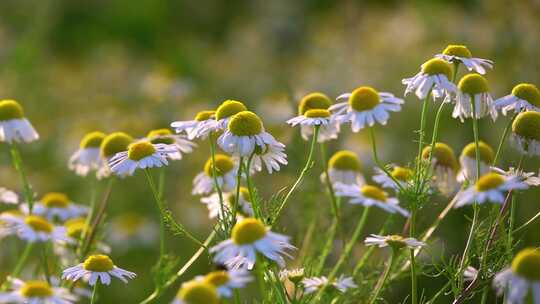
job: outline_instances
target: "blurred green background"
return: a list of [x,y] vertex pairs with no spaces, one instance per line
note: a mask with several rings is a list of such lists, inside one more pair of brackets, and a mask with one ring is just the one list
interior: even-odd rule
[[[333,97],[364,84],[402,96],[401,79],[416,74],[420,65],[450,43],[467,44],[475,57],[494,59],[496,68],[487,75],[493,97],[505,96],[519,81],[540,84],[540,1],[387,1],[273,0],[231,1],[97,0],[93,1],[55,0],[28,1],[2,0],[0,4],[0,97],[18,99],[41,136],[40,141],[21,147],[25,166],[36,192],[65,191],[75,202],[88,203],[90,190],[89,182],[68,171],[66,161],[85,133],[94,130],[108,132],[122,130],[141,138],[151,129],[167,127],[172,120],[190,120],[197,111],[214,107],[226,99],[240,99],[260,115],[278,139],[288,144],[289,166],[276,175],[258,174],[256,184],[265,198],[292,182],[304,161],[306,145],[284,121],[295,114],[296,104],[301,96],[312,91],[321,91]],[[167,197],[175,216],[202,239],[210,229],[206,208],[190,195],[192,179],[208,157],[208,142],[200,142],[197,151],[167,168]],[[306,232],[309,217],[318,216],[322,232],[329,222],[328,201],[320,192],[319,178],[321,168],[320,161],[288,206],[286,220],[282,220],[279,230],[293,237],[293,243],[299,246]],[[410,95],[401,113],[393,114],[387,126],[377,130],[382,161],[406,164],[415,156],[415,131],[419,124],[419,100]],[[136,303],[152,290],[150,266],[158,256],[152,247],[117,248],[112,244],[115,264],[140,274],[127,288],[117,282],[103,291],[103,303]],[[108,219],[130,212],[137,212],[157,221],[151,194],[142,176],[138,174],[115,185],[109,206]],[[469,223],[464,216],[472,211],[465,208],[451,213],[438,232],[434,250],[452,254],[459,253],[465,242]],[[440,140],[452,145],[458,153],[472,138],[471,125],[451,119],[449,106],[442,121]],[[347,148],[358,152],[368,178],[373,171],[366,132],[353,134],[345,127],[339,142],[332,142],[331,149]],[[18,180],[11,166],[6,144],[0,147],[0,186],[20,190]],[[485,118],[480,125],[482,139],[495,147],[508,118],[502,117],[495,123]],[[531,191],[521,199],[518,209],[518,225],[540,209],[538,191]],[[194,246],[184,238],[169,236],[168,244],[184,262],[194,252]],[[14,240],[2,240],[10,245],[2,248],[0,271],[3,275],[10,269],[18,253]],[[427,227],[447,202],[440,198],[420,213],[419,227]],[[389,304],[401,301],[409,292],[406,278],[401,284],[393,284],[387,293]],[[538,245],[539,221],[520,237],[523,244]],[[182,280],[209,270],[209,259],[204,256]],[[429,295],[443,283],[424,276],[420,283]],[[359,216],[357,208],[347,207],[344,226],[351,227]],[[384,213],[375,213],[365,233],[376,231],[384,219]],[[517,154],[507,145],[503,159],[504,166],[515,165]],[[526,169],[538,171],[538,159],[526,159]],[[432,106],[428,123],[432,125],[435,110]],[[364,251],[360,243],[354,255],[358,256]],[[398,221],[393,232],[399,232],[403,223]]]

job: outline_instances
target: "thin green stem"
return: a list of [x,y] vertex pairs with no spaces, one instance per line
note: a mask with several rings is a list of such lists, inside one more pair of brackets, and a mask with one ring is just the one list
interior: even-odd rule
[[480,177],[481,165],[480,155],[479,136],[478,120],[476,117],[476,112],[474,100],[473,96],[471,96],[471,102],[473,114],[473,130],[475,146],[476,168],[476,179],[477,181]]
[[261,297],[261,299],[264,299],[265,295],[265,288],[264,275],[265,265],[264,258],[260,255],[258,254],[256,259],[255,268],[255,272],[258,285],[259,293]]
[[[34,243],[30,242],[28,242],[25,247],[16,264],[13,270],[10,275],[10,277],[17,278],[21,272],[32,250]],[[8,281],[6,280],[2,285],[0,288],[0,291],[5,291],[8,286]]]
[[[158,213],[160,220],[160,235],[159,233],[160,240],[159,244],[160,244],[159,258],[158,262],[161,266],[161,264],[166,253],[165,244],[165,220],[161,215],[160,210],[161,210],[158,206]],[[158,197],[161,202],[163,202],[164,193],[165,175],[165,171],[162,167],[159,171]]]
[[217,172],[215,164],[215,152],[216,150],[214,137],[212,131],[209,135],[210,149],[211,154],[212,170],[212,177],[215,189],[218,194],[220,205],[220,214],[218,214],[218,219],[220,219],[219,222],[223,222],[223,225],[225,225],[223,218],[225,215],[225,208],[223,194],[218,182],[217,177]]
[[[429,155],[427,165],[431,165],[433,158],[433,153],[435,150],[435,145],[437,141],[440,122],[440,119],[442,111],[446,102],[442,101],[437,111],[434,124],[431,143],[430,146],[431,147]],[[429,181],[429,179],[422,179],[422,183],[418,189],[420,191],[424,188],[425,182]]]
[[[411,304],[416,304],[418,301],[418,295],[417,278],[415,258],[415,250],[411,248],[410,251],[410,260],[411,268],[410,266],[411,280]],[[416,209],[412,209],[411,212],[409,231],[409,235],[411,238],[415,238],[415,233]]]
[[97,280],[94,285],[93,288],[92,294],[91,296],[91,300],[90,304],[92,304],[96,303],[97,296],[98,290],[99,280]]
[[372,151],[372,156],[373,160],[378,167],[394,182],[399,189],[401,191],[405,191],[405,190],[401,184],[387,169],[380,161],[378,157],[377,150],[375,135],[373,127],[370,127],[369,130],[370,139]]
[[416,163],[416,167],[415,178],[416,184],[419,184],[420,175],[422,159],[422,150],[424,145],[423,143],[425,135],[426,120],[427,116],[427,111],[432,88],[431,87],[428,93],[423,101],[420,123],[419,137],[418,144],[418,149]]
[[396,258],[399,252],[398,249],[392,249],[392,254],[386,268],[383,273],[383,274],[381,278],[376,286],[375,290],[369,303],[372,304],[376,302],[379,295],[387,280],[392,268],[393,268],[396,261]]
[[502,152],[502,148],[506,140],[512,125],[518,113],[515,113],[509,122],[506,126],[503,132],[503,134],[499,142],[493,161],[492,165],[495,166]]
[[328,166],[326,152],[326,147],[325,143],[320,143],[320,152],[321,160],[323,164],[323,167],[326,184],[328,188],[328,192],[331,200],[332,206],[332,211],[335,218],[339,218],[339,209],[338,202],[328,171]]
[[[87,228],[90,227],[91,222],[95,212],[97,197],[97,179],[94,177],[96,176],[93,176],[89,177],[90,181],[89,180],[91,190],[90,194],[90,198],[89,211],[85,219],[85,226],[83,226]],[[78,251],[79,250],[83,247],[88,233],[88,229],[83,229],[77,247]]]
[[232,215],[232,220],[233,226],[236,222],[236,219],[240,202],[240,197],[241,181],[243,170],[243,164],[244,158],[240,156],[239,161],[239,169],[238,167],[236,186],[235,198]]
[[246,182],[248,187],[249,197],[252,207],[254,211],[255,217],[259,219],[263,219],[262,211],[259,205],[257,200],[255,198],[255,190],[251,176],[250,171],[251,166],[253,158],[255,155],[255,150],[250,156],[247,161],[246,167],[245,170],[246,178]]
[[22,157],[21,159],[20,153],[16,144],[12,143],[10,146],[10,151],[13,165],[15,169],[19,175],[21,182],[23,186],[23,194],[25,199],[28,204],[29,210],[29,214],[32,214],[33,205],[34,203],[33,192],[30,183],[29,183],[25,172],[23,168]]
[[48,248],[48,242],[44,242],[42,245],[42,262],[43,272],[45,276],[46,280],[50,285],[51,282],[50,273],[48,261],[48,252],[47,254]]

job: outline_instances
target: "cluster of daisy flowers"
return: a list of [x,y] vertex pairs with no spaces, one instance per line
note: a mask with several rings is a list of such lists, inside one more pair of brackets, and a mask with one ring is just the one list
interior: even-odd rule
[[[518,83],[508,95],[494,99],[485,74],[495,66],[491,60],[475,58],[465,45],[451,45],[421,65],[418,74],[402,80],[405,95],[414,94],[422,103],[417,156],[410,162],[384,163],[378,157],[375,129],[385,126],[404,107],[405,99],[363,84],[332,99],[322,92],[311,92],[299,100],[297,115],[282,123],[299,128],[300,137],[308,143],[304,165],[295,181],[268,200],[261,197],[254,182],[254,175],[276,174],[288,164],[287,147],[267,130],[261,117],[239,100],[224,100],[216,108],[198,112],[192,119],[172,122],[169,128],[155,129],[138,138],[123,132],[92,131],[82,137],[79,146],[68,160],[67,167],[80,177],[107,184],[101,203],[93,197],[87,205],[74,203],[64,193],[50,192],[37,199],[26,176],[18,145],[39,140],[39,135],[25,116],[22,106],[14,100],[0,100],[0,142],[9,145],[14,167],[22,181],[21,193],[0,187],[0,201],[6,208],[0,215],[0,238],[16,237],[26,244],[15,266],[0,288],[0,303],[74,303],[89,298],[91,303],[99,302],[99,285],[110,285],[113,278],[126,283],[137,275],[115,265],[110,256],[115,250],[125,250],[134,244],[151,246],[159,234],[159,256],[153,271],[164,271],[169,247],[164,237],[168,229],[201,247],[186,264],[166,279],[155,280],[154,292],[140,303],[156,302],[202,254],[208,254],[215,266],[213,271],[184,282],[170,303],[183,304],[241,303],[240,294],[251,284],[257,284],[259,295],[246,294],[264,301],[287,303],[345,303],[347,299],[369,303],[378,303],[389,284],[403,272],[410,271],[410,302],[417,304],[422,288],[418,283],[418,254],[429,245],[429,238],[452,209],[472,207],[474,214],[460,264],[454,274],[459,284],[454,303],[461,303],[491,279],[498,293],[505,294],[506,303],[522,303],[529,293],[535,304],[540,302],[540,252],[533,248],[523,249],[514,258],[509,268],[493,270],[487,255],[495,238],[514,234],[513,226],[506,227],[502,222],[511,223],[517,195],[540,184],[538,173],[524,171],[524,158],[540,155],[540,92],[534,84]],[[331,225],[325,233],[326,244],[317,249],[311,260],[304,258],[309,244],[277,231],[289,231],[279,225],[282,214],[297,198],[294,194],[314,168],[316,150],[321,151],[322,175],[314,179],[328,197]],[[184,161],[190,153],[201,150],[199,141],[210,142],[209,154],[199,173],[193,179],[192,193],[208,211],[208,218],[216,224],[207,239],[202,242],[171,213],[163,192],[164,168],[174,161]],[[113,181],[134,177],[138,171],[143,173],[157,208],[160,221],[159,227],[144,216],[128,213],[110,221],[111,233],[107,241],[101,237]],[[452,116],[461,122],[472,121],[474,141],[465,145],[458,157],[451,146],[438,137],[440,116],[446,106],[453,107]],[[349,129],[353,134],[366,132],[369,137],[374,167],[370,177],[354,150],[337,150],[327,159],[327,142],[339,140]],[[489,223],[490,239],[483,244],[485,255],[473,255],[470,251],[473,236],[479,232],[478,215],[481,206],[490,203],[499,207],[500,215]],[[485,117],[498,118],[512,113],[496,150],[481,136],[478,121]],[[448,204],[436,221],[423,232],[418,229],[417,217],[423,213],[423,206],[434,198],[448,199]],[[390,249],[389,258],[382,266],[375,279],[364,279],[365,266],[374,247]],[[496,167],[508,135],[521,158],[508,169]],[[30,277],[27,262],[35,244],[43,248],[43,269]],[[364,231],[373,212],[378,212],[377,221],[388,223],[398,220],[404,222],[403,230],[386,223],[377,234]],[[437,105],[431,138],[426,138],[429,106]],[[343,231],[343,217],[358,216],[352,231]],[[365,232],[364,253],[360,259],[353,252]],[[510,239],[505,257],[512,255],[514,245]],[[156,168],[161,176],[159,183],[153,179]],[[58,260],[52,268],[47,262],[52,258]],[[472,259],[480,266],[477,270],[470,265]],[[458,80],[460,66],[466,70]],[[52,248],[52,257],[47,259],[48,248]]]

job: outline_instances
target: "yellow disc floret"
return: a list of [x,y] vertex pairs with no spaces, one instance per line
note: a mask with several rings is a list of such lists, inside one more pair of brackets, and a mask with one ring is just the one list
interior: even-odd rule
[[300,102],[298,108],[299,115],[304,115],[308,110],[317,109],[327,109],[331,106],[332,102],[325,94],[317,92],[313,92],[303,97]]
[[266,229],[263,223],[257,219],[253,218],[246,218],[235,224],[233,228],[231,233],[231,237],[234,242],[239,245],[246,244],[251,244],[258,240],[262,238],[266,235]]
[[312,118],[326,118],[330,116],[330,112],[328,110],[324,109],[313,109],[306,111],[304,114],[305,117]]
[[86,220],[85,218],[73,218],[75,219],[71,219],[67,220],[64,224],[65,229],[66,227],[66,235],[74,239],[80,239],[80,238],[87,229]]
[[540,92],[536,86],[532,84],[527,83],[523,83],[515,86],[512,91],[512,95],[524,100],[537,107],[540,107]]
[[201,281],[192,280],[183,284],[177,295],[177,298],[181,299],[184,303],[189,304],[219,304],[219,297],[215,286],[207,282]]
[[399,235],[391,235],[387,237],[386,242],[388,245],[395,249],[399,249],[405,247],[406,245],[406,244],[403,237]]
[[355,171],[360,171],[361,165],[356,153],[346,150],[336,152],[329,160],[328,163],[329,168],[346,171],[346,170]]
[[20,288],[20,294],[26,298],[47,298],[53,296],[53,290],[47,282],[41,281],[26,281]]
[[228,126],[228,130],[233,134],[237,136],[251,136],[256,135],[262,132],[263,128],[263,124],[261,120],[255,113],[248,111],[243,111],[234,115],[229,121]]
[[117,153],[129,150],[128,149],[128,146],[133,142],[133,138],[129,135],[123,132],[114,132],[105,137],[100,147],[102,157],[108,158],[113,156]]
[[458,83],[458,87],[460,91],[466,94],[473,95],[488,92],[488,83],[485,77],[479,74],[475,73],[471,73],[462,77]]
[[100,254],[96,255],[92,255],[90,256],[84,261],[83,266],[84,269],[89,271],[98,272],[107,272],[113,269],[114,265],[111,259],[107,255],[103,255]]
[[443,53],[444,55],[448,55],[460,57],[465,58],[469,58],[473,57],[469,49],[464,45],[449,45],[444,49]]
[[227,118],[236,114],[243,111],[247,111],[247,108],[242,102],[234,100],[226,100],[218,107],[215,113],[217,121],[218,120],[219,120]]
[[395,166],[392,171],[391,174],[395,179],[402,181],[408,181],[413,175],[413,171],[407,168],[396,166]]
[[[493,161],[494,157],[494,152],[491,146],[482,141],[480,141],[478,146],[479,148],[480,160],[485,163],[490,165]],[[472,142],[465,146],[462,151],[462,155],[470,158],[476,160],[476,146],[474,142]]]
[[512,131],[517,135],[526,139],[540,141],[540,112],[528,111],[524,112],[518,114],[515,119],[512,125]]
[[511,265],[511,268],[514,274],[515,274],[530,281],[540,281],[540,250],[533,248],[525,248],[518,253],[514,258]]
[[207,110],[205,111],[201,111],[196,114],[194,120],[197,121],[203,121],[211,119],[215,114],[216,113],[215,111]]
[[1,100],[0,103],[0,121],[5,121],[15,119],[20,119],[24,117],[24,112],[22,107],[17,101],[13,100]]
[[449,79],[451,78],[453,69],[451,65],[447,62],[441,59],[435,58],[434,58],[427,61],[423,64],[422,65],[422,72],[431,76],[432,75],[444,75]]
[[[214,158],[215,160],[215,167],[216,175],[218,176],[222,176],[226,174],[231,171],[234,167],[234,165],[233,161],[229,156],[222,154],[216,154]],[[205,172],[207,176],[213,176],[212,160],[211,156],[206,162],[204,166],[204,172]]]
[[225,271],[215,271],[208,273],[204,278],[204,282],[209,283],[217,287],[227,283],[230,279],[228,273]]
[[80,142],[80,147],[81,149],[90,148],[99,148],[101,145],[106,135],[105,133],[97,131],[87,133],[82,139]]
[[49,192],[51,193],[47,193],[42,197],[41,202],[45,207],[50,208],[65,208],[69,205],[70,201],[68,197],[64,193],[54,192]]
[[[439,166],[448,167],[454,169],[456,169],[458,166],[456,158],[454,152],[451,147],[446,144],[439,142],[437,142],[434,147],[433,156],[432,154],[432,159],[436,160],[436,165]],[[422,152],[422,159],[428,159],[431,152],[431,146],[426,146]]]
[[171,137],[172,133],[169,129],[163,128],[159,129],[151,130],[146,136],[150,141],[151,143],[156,144],[173,144],[175,139]]
[[151,142],[141,141],[139,142],[133,143],[129,145],[128,151],[128,155],[129,159],[136,161],[138,161],[146,157],[150,156],[156,152],[156,150]]
[[30,228],[36,232],[40,232],[51,233],[53,230],[53,225],[50,223],[44,218],[40,216],[30,215],[25,217],[24,221]]
[[[249,191],[246,187],[240,187],[240,195],[241,199],[245,200],[245,201],[249,202],[251,201]],[[236,191],[233,191],[229,197],[229,205],[232,206],[235,204],[236,198]]]
[[494,189],[504,183],[504,177],[499,174],[490,172],[482,176],[481,176],[475,184],[475,188],[477,192],[482,192]]
[[349,105],[356,111],[360,112],[372,109],[380,103],[380,98],[378,92],[374,88],[365,86],[364,87],[360,87],[354,90],[351,94],[348,101]]
[[387,200],[387,196],[383,190],[378,187],[370,185],[365,185],[360,188],[360,190],[361,194],[366,197],[369,198],[384,202]]

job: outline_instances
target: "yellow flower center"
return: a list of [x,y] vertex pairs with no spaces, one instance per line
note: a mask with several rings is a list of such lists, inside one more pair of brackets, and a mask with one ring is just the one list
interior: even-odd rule
[[226,100],[218,107],[215,113],[217,121],[222,119],[227,118],[236,114],[243,111],[247,111],[247,108],[242,102],[233,100]]
[[300,282],[304,277],[304,269],[295,269],[288,271],[288,279],[292,282],[296,284]]
[[216,288],[211,284],[206,282],[196,281],[191,281],[183,284],[177,295],[177,298],[181,299],[187,304],[219,304],[219,297]]
[[504,177],[499,174],[495,173],[487,173],[479,178],[477,182],[475,184],[475,188],[478,192],[482,192],[497,188],[499,186],[504,183]]
[[535,248],[525,248],[518,253],[514,258],[511,265],[511,268],[514,273],[528,280],[533,281],[540,281],[540,251]]
[[535,106],[540,107],[540,92],[536,86],[532,84],[524,83],[515,86],[512,91],[512,95],[524,100]]
[[482,75],[475,73],[471,73],[462,77],[458,84],[459,90],[466,94],[473,95],[488,92],[488,83],[486,79]]
[[146,157],[150,156],[156,152],[156,150],[150,142],[142,141],[141,142],[133,143],[129,145],[128,151],[128,155],[129,159],[136,161],[138,161]]
[[25,223],[26,224],[30,227],[36,232],[40,232],[51,233],[53,230],[53,225],[48,222],[45,218],[39,216],[30,215],[25,217]]
[[102,157],[108,158],[114,156],[116,153],[128,150],[128,146],[133,142],[133,138],[129,135],[123,132],[114,132],[105,137],[100,147]]
[[24,117],[24,112],[22,107],[19,103],[14,100],[1,100],[0,103],[0,121],[5,121],[15,119],[20,119]]
[[355,171],[360,171],[361,167],[360,162],[357,156],[354,152],[346,150],[342,150],[337,152],[329,159],[328,164],[329,167],[334,169],[346,171],[346,170]]
[[68,196],[63,193],[55,192],[51,192],[46,194],[42,197],[41,201],[44,206],[48,208],[67,208],[70,202]]
[[472,55],[468,48],[464,45],[449,45],[444,49],[443,54],[446,55],[450,55],[465,58],[470,58],[473,56]]
[[304,114],[305,117],[312,118],[325,118],[330,116],[330,112],[328,110],[324,109],[313,109],[306,111]]
[[395,167],[394,167],[391,173],[392,176],[396,179],[402,181],[408,181],[413,175],[413,171],[407,168],[397,166]]
[[370,87],[364,86],[365,87],[360,87],[354,90],[350,96],[348,101],[350,105],[354,110],[359,112],[368,110],[372,109],[380,103],[380,98],[378,92],[374,89]]
[[[250,197],[249,190],[245,187],[240,187],[240,197],[244,200],[248,202],[252,201],[250,199]],[[230,207],[234,206],[236,199],[236,190],[234,190],[229,197],[229,198],[228,202]],[[239,212],[243,211],[241,209],[243,208],[240,208]],[[245,215],[247,214],[242,214]]]
[[203,121],[211,119],[213,115],[215,115],[216,112],[214,111],[208,110],[206,111],[201,111],[196,114],[194,120],[199,121]]
[[261,133],[263,129],[263,125],[261,120],[255,113],[248,111],[243,111],[236,114],[229,120],[228,127],[229,131],[233,134],[237,136],[252,136]]
[[214,285],[214,286],[218,287],[227,283],[230,279],[228,273],[225,271],[215,271],[207,274],[204,278],[204,282]]
[[406,244],[403,237],[399,235],[391,235],[387,237],[386,243],[393,248],[397,249],[402,248],[406,246]]
[[172,133],[169,129],[163,128],[162,129],[158,129],[150,131],[147,135],[146,137],[154,144],[173,144],[175,140],[171,137]]
[[231,237],[234,242],[239,245],[246,244],[251,244],[258,240],[262,238],[266,235],[266,228],[262,222],[254,218],[246,218],[241,221],[235,224],[233,228],[231,233]]
[[89,271],[98,272],[107,272],[113,269],[114,265],[111,259],[107,256],[98,254],[99,255],[92,255],[90,256],[84,261],[83,266],[84,269]]
[[[438,142],[435,145],[433,153],[432,158],[436,160],[436,165],[450,168],[455,169],[458,167],[457,161],[454,152],[451,147],[443,143]],[[431,151],[431,146],[426,146],[422,152],[422,157],[425,159],[429,159],[429,155]]]
[[[478,147],[479,145],[480,159],[481,161],[487,164],[491,164],[494,158],[494,153],[493,149],[489,145],[482,141],[480,141]],[[464,155],[472,159],[476,160],[476,146],[474,142],[472,142],[465,146],[462,151],[462,155]]]
[[[222,154],[216,154],[215,157],[215,167],[216,175],[218,176],[222,176],[226,174],[231,171],[234,167],[234,165],[233,161],[229,156]],[[205,172],[207,176],[213,176],[212,160],[211,156],[205,164],[204,168],[204,172]]]
[[80,147],[81,149],[90,148],[99,148],[106,135],[105,133],[97,131],[87,133],[82,139],[80,142]]
[[47,282],[41,281],[26,281],[22,286],[20,289],[20,293],[26,298],[45,298],[49,297],[53,295],[53,291],[49,284]]
[[68,220],[64,224],[65,229],[66,227],[66,235],[74,239],[80,239],[84,231],[88,228],[86,224],[86,219],[84,218],[76,218]]
[[308,110],[317,109],[327,109],[331,106],[332,102],[326,95],[318,92],[314,92],[307,95],[302,98],[299,104],[298,109],[299,115],[304,115]]
[[365,185],[360,188],[360,192],[361,192],[363,196],[383,202],[387,201],[387,196],[384,192],[383,190],[378,187],[370,185]]
[[512,126],[512,131],[517,135],[524,138],[533,140],[540,141],[540,112],[529,111],[527,112],[523,112],[518,114]]
[[440,75],[440,74],[444,75],[449,79],[451,78],[453,70],[452,66],[447,62],[441,59],[435,58],[434,58],[427,61],[423,64],[422,65],[422,72],[431,76],[432,75]]

